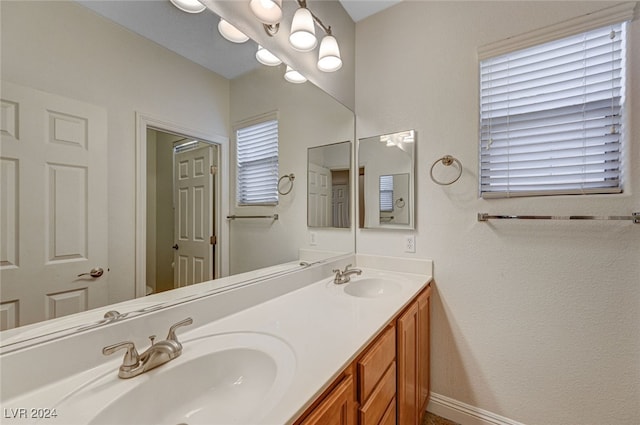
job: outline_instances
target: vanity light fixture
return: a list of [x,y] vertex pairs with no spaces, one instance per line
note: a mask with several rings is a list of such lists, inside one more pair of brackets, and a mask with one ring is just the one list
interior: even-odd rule
[[283,62],[272,53],[260,45],[258,45],[258,49],[256,53],[256,59],[261,63],[268,66],[277,66]]
[[330,27],[326,36],[322,39],[319,50],[319,56],[317,64],[318,69],[324,72],[333,72],[338,70],[343,66],[337,41],[331,34]]
[[223,37],[229,41],[236,43],[244,43],[250,38],[247,36],[227,21],[221,18],[218,25],[218,30]]
[[279,23],[282,18],[282,0],[250,0],[250,7],[257,19],[264,24],[273,26]]
[[203,12],[207,7],[201,3],[197,0],[170,0],[173,5],[179,9],[185,12],[190,13],[199,13]]
[[287,64],[284,79],[292,83],[298,84],[306,82],[307,80],[303,75],[293,69],[288,65]]
[[306,7],[306,1],[304,0],[300,4],[300,8],[297,9],[294,15],[291,26],[291,30],[289,38],[289,42],[294,49],[301,52],[308,52],[314,49],[318,43],[315,34],[315,27],[313,15]]

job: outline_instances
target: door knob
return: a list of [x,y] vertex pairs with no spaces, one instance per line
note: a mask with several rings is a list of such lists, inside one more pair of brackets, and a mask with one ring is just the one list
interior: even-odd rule
[[104,272],[104,270],[102,268],[98,267],[97,268],[93,268],[89,271],[91,272],[83,273],[82,273],[76,276],[80,277],[85,276],[89,276],[93,278],[97,278],[102,276]]
[[171,247],[175,250],[178,250],[179,249],[179,245],[177,244],[175,244]]

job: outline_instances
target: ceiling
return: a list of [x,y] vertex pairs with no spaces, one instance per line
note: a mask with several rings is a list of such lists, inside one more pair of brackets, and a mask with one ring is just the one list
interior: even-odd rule
[[[232,79],[254,69],[260,65],[255,59],[256,43],[252,41],[242,44],[231,43],[220,36],[217,30],[218,18],[209,10],[199,14],[187,14],[177,9],[167,0],[123,0],[119,1],[107,0],[75,0],[79,3],[100,15],[146,38],[151,40],[200,65],[228,79]],[[339,0],[352,19],[357,22],[397,3],[402,0]]]

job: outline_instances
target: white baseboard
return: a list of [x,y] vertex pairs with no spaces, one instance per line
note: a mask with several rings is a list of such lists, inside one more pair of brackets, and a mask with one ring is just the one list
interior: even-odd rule
[[476,407],[442,395],[431,392],[430,396],[430,400],[427,407],[427,411],[442,417],[458,423],[462,425],[524,425],[524,424]]

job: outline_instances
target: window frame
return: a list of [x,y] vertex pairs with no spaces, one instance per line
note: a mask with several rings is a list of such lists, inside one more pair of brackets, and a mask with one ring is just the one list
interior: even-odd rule
[[[279,168],[279,146],[280,126],[279,115],[277,111],[273,111],[243,120],[238,122],[233,126],[233,130],[235,154],[235,192],[236,206],[240,207],[249,206],[277,206],[279,203],[279,195],[277,187]],[[276,152],[269,158],[275,158],[275,167],[271,170],[273,175],[270,179],[271,186],[265,196],[272,196],[272,201],[258,201],[250,202],[242,195],[243,185],[241,182],[243,168],[240,156],[240,143],[238,135],[239,131],[270,122],[275,120],[276,126]]]
[[[485,45],[478,48],[479,73],[481,61],[531,47],[542,45],[548,42],[557,40],[616,24],[627,25],[633,18],[634,4],[623,3],[593,12],[562,22]],[[535,196],[604,193],[622,193],[624,189],[624,178],[629,165],[626,152],[628,148],[629,128],[620,135],[619,162],[619,186],[613,190],[593,190],[589,189],[584,191],[533,191],[529,192],[489,191],[483,191],[482,178],[482,121],[481,86],[479,86],[478,94],[479,116],[478,129],[479,133],[478,154],[478,196],[483,199],[529,196]],[[631,58],[628,44],[623,44],[622,56],[627,63],[622,75],[622,99],[625,98],[625,88],[628,94]],[[620,118],[620,125],[628,127],[630,112],[630,102],[625,102]],[[481,84],[481,74],[478,78],[479,85]]]

